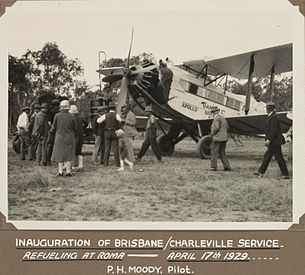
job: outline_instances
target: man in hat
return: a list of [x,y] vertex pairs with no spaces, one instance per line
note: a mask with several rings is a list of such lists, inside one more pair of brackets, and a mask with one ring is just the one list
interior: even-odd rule
[[135,162],[135,158],[132,144],[132,140],[133,140],[137,133],[136,126],[136,117],[134,113],[132,111],[130,105],[123,105],[121,108],[122,120],[123,124],[123,128],[125,135],[125,142],[127,147],[128,155],[128,159],[134,163]]
[[225,171],[231,171],[231,167],[226,155],[225,151],[226,149],[226,144],[228,140],[228,131],[229,127],[227,121],[220,113],[220,109],[216,106],[212,106],[211,109],[211,113],[214,117],[212,122],[210,135],[212,136],[211,153],[211,166],[210,170],[212,171],[216,171],[217,169],[217,164],[218,156],[222,162],[224,170]]
[[148,117],[148,119],[146,129],[146,135],[145,139],[142,144],[140,151],[138,154],[137,159],[138,160],[140,161],[150,146],[153,152],[159,161],[161,161],[161,156],[157,141],[156,139],[157,135],[157,128],[156,119],[152,112],[153,112],[153,110],[151,106],[146,106],[145,111],[145,112]]
[[98,115],[93,119],[92,124],[92,129],[93,133],[95,136],[95,145],[93,149],[92,160],[94,164],[98,164],[98,157],[100,154],[100,164],[104,164],[105,141],[105,122],[99,123],[97,123],[97,119],[101,117],[107,112],[108,108],[108,106],[104,105],[102,106],[98,106],[98,110],[97,108]]
[[[48,116],[48,120],[51,125],[53,124],[54,119],[55,115],[59,112],[60,108],[60,103],[58,99],[53,99],[51,102],[51,106],[47,116]],[[55,137],[55,133],[54,133],[51,131],[49,131],[49,133],[47,141],[47,162],[50,166],[51,164],[51,158],[53,150],[54,143]]]
[[171,85],[173,78],[173,73],[171,69],[169,68],[168,67],[167,62],[160,60],[159,63],[160,80],[159,87],[161,99],[161,103],[165,103],[167,102],[170,91]]
[[105,145],[104,166],[108,166],[109,159],[111,147],[113,151],[115,163],[119,168],[120,166],[119,153],[118,141],[118,137],[116,135],[115,131],[119,129],[121,123],[121,119],[120,115],[115,113],[115,107],[114,103],[110,102],[109,107],[108,105],[109,112],[103,115],[99,118],[97,119],[97,123],[100,124],[104,122],[105,124]]
[[21,160],[25,160],[25,156],[26,150],[27,148],[28,159],[30,160],[32,159],[31,144],[31,135],[29,131],[29,120],[30,108],[29,106],[25,106],[22,108],[22,112],[18,118],[17,125],[16,125],[20,139],[20,156]]
[[265,127],[265,146],[268,148],[264,155],[262,164],[256,173],[255,171],[254,174],[258,176],[263,177],[271,160],[274,155],[277,162],[281,171],[282,177],[284,179],[289,179],[288,170],[283,156],[281,147],[285,142],[282,132],[280,122],[276,114],[275,109],[275,102],[270,102],[266,104],[266,110],[268,114],[268,118]]
[[75,159],[73,164],[72,165],[72,170],[83,170],[84,166],[83,165],[83,157],[82,153],[83,141],[83,136],[84,130],[87,126],[87,123],[83,117],[79,113],[78,109],[76,105],[71,105],[70,108],[69,113],[73,115],[75,118],[77,125],[76,131],[75,134]]
[[[33,111],[32,115],[30,116],[29,132],[31,133],[33,132],[33,128],[34,126],[35,120],[40,109],[40,105],[38,104],[34,104]],[[37,139],[32,134],[31,139],[31,152],[32,158],[35,158],[37,148],[38,144]]]
[[50,125],[48,121],[47,115],[49,108],[47,103],[42,103],[40,106],[40,110],[36,116],[32,134],[35,138],[37,141],[36,161],[37,165],[41,165],[41,164],[45,166],[47,165],[47,141],[50,128]]

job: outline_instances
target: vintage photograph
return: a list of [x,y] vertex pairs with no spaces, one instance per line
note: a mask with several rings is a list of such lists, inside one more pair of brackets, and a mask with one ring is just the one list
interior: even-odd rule
[[293,222],[293,85],[295,74],[293,60],[295,45],[293,30],[293,13],[291,9],[273,9],[271,4],[261,9],[253,7],[234,9],[208,5],[203,1],[176,1],[175,6],[169,1],[101,1],[97,2],[49,1],[17,1],[6,13],[8,29],[7,178],[8,220],[13,221],[194,222]]

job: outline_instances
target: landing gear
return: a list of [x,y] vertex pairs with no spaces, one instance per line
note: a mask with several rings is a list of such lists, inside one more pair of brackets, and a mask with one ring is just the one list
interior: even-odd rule
[[175,149],[175,145],[172,140],[167,136],[169,135],[163,135],[159,137],[157,141],[158,141],[158,143],[161,155],[164,156],[171,156],[173,153]]
[[209,159],[211,156],[211,152],[212,136],[207,135],[205,136],[204,136],[198,141],[196,151],[197,149],[197,154],[198,154],[200,158],[205,159]]

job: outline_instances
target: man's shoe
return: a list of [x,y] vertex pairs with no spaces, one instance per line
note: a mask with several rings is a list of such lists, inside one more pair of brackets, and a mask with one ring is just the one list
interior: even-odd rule
[[72,175],[72,173],[66,173],[65,176],[67,177],[71,177]]
[[63,177],[63,173],[59,173],[59,172],[54,176],[59,177]]
[[228,171],[228,172],[233,170],[230,168],[224,168],[223,171]]
[[291,178],[287,175],[282,175],[282,177],[281,175],[282,179],[289,179]]
[[116,170],[118,171],[121,172],[119,171],[124,171],[124,168],[121,167]]
[[214,168],[210,168],[209,171],[216,171],[218,169]]
[[261,173],[257,171],[257,172],[252,173],[257,176],[262,177],[265,175]]

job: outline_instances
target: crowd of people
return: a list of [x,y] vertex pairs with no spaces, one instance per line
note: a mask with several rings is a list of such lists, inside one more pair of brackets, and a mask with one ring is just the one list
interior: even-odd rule
[[[24,106],[17,122],[17,126],[20,142],[20,154],[21,160],[25,160],[27,155],[28,160],[35,160],[38,166],[44,166],[51,165],[52,162],[58,163],[58,172],[55,176],[71,176],[73,170],[83,170],[84,168],[82,152],[84,128],[88,126],[85,119],[79,115],[79,111],[76,105],[70,105],[68,100],[59,101],[55,99],[51,104],[44,103],[34,105],[34,109],[32,115],[30,106]],[[136,133],[136,117],[129,106],[125,105],[121,107],[121,116],[115,112],[116,105],[111,102],[107,105],[99,106],[97,110],[99,114],[92,120],[92,130],[95,137],[95,143],[92,155],[92,160],[94,164],[102,164],[108,167],[111,149],[113,152],[114,161],[118,168],[117,171],[124,171],[126,163],[132,170],[136,160],[140,160],[148,149],[150,144],[159,162],[161,158],[156,139],[157,133],[156,119],[152,113],[152,106],[147,106],[145,110],[148,117],[147,130],[146,138],[136,159],[132,143]]]
[[[29,160],[36,160],[36,165],[49,165],[53,162],[58,163],[58,172],[55,176],[72,176],[71,170],[80,170],[84,168],[82,152],[83,142],[83,133],[87,123],[79,113],[76,105],[70,105],[68,100],[59,101],[55,99],[50,105],[43,103],[39,105],[34,105],[34,112],[30,115],[31,108],[25,105],[18,119],[17,126],[20,139],[20,154],[21,160],[25,160],[26,151]],[[136,135],[136,117],[129,106],[125,105],[121,107],[121,115],[115,112],[116,105],[111,102],[107,105],[99,106],[97,110],[99,114],[92,120],[92,130],[95,137],[95,142],[92,155],[92,162],[96,165],[101,164],[109,166],[110,151],[112,150],[115,164],[118,171],[124,171],[126,163],[132,170],[136,161],[140,161],[150,146],[158,161],[162,160],[161,154],[157,141],[157,126],[152,107],[148,105],[144,110],[147,116],[146,135],[138,154],[135,158],[133,147],[133,141]],[[275,105],[272,101],[266,104],[268,116],[266,127],[266,139],[265,146],[267,147],[262,164],[254,174],[258,176],[263,177],[272,158],[274,156],[279,165],[283,179],[289,179],[288,171],[281,147],[285,142],[282,132],[280,122],[275,111]],[[211,162],[210,171],[217,171],[217,159],[221,160],[224,172],[233,170],[226,155],[226,147],[229,127],[227,121],[218,107],[214,106],[210,110],[213,117],[210,134],[212,138],[211,151]]]

